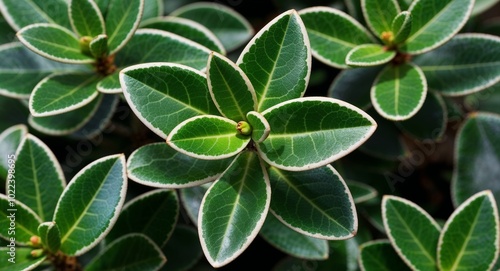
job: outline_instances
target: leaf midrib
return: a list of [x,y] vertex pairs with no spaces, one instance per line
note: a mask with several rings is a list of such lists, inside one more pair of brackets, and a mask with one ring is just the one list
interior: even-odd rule
[[[48,111],[52,111],[55,109],[50,110],[50,106],[69,96],[71,96],[85,87],[91,83],[95,78],[96,77],[92,76],[91,77],[84,81],[68,92],[54,99],[49,103],[42,107],[38,111],[44,111],[49,107]],[[79,103],[78,101],[77,103],[73,103],[68,106],[71,106]],[[84,100],[89,98],[87,96]]]
[[[453,0],[446,5],[437,13],[425,24],[417,31],[409,37],[407,39],[405,42],[405,44],[411,43],[411,41],[412,41],[421,35],[421,33],[425,31],[434,21],[438,20],[438,19],[441,15],[443,13],[447,10],[448,6],[453,4]],[[441,1],[443,0],[438,0]]]
[[452,65],[432,66],[425,66],[419,65],[422,71],[426,71],[430,72],[435,71],[452,71],[464,69],[477,68],[482,68],[495,67],[500,66],[500,61],[496,61],[498,62],[477,63],[466,64]]
[[[37,204],[38,214],[42,221],[46,221],[45,219],[45,215],[42,204],[41,199],[41,194],[38,180],[38,176],[37,174],[34,166],[32,166],[33,181],[35,188],[35,196]],[[31,145],[31,143],[29,143],[30,153],[30,157],[32,165],[35,165],[33,149]]]

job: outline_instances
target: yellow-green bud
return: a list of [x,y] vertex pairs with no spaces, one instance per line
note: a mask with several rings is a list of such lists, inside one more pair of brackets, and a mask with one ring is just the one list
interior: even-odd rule
[[248,122],[244,121],[239,121],[237,125],[237,130],[241,133],[239,134],[246,135],[250,135],[252,131],[252,128]]
[[387,45],[392,45],[392,44],[394,40],[394,36],[393,32],[389,31],[385,31],[383,32],[382,32],[380,37],[383,42]]
[[44,253],[44,250],[42,249],[35,249],[30,252],[30,253],[33,258],[37,258],[41,257]]

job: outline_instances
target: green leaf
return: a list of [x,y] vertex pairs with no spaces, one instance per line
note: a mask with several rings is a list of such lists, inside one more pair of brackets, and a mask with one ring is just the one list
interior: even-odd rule
[[[202,256],[202,251],[197,232],[193,227],[180,224],[175,228],[171,237],[165,246],[162,247],[162,251],[169,261],[159,270],[166,271],[176,271],[193,270],[192,267],[199,261]],[[185,256],[189,254],[189,258]]]
[[30,25],[21,29],[17,34],[18,38],[26,47],[38,54],[49,59],[66,63],[80,64],[93,63],[94,59],[82,53],[79,40],[74,34],[67,29],[57,25],[45,24],[38,24]]
[[234,161],[216,182],[208,190],[203,199],[200,210],[198,228],[201,244],[206,258],[213,267],[218,268],[232,261],[248,247],[260,230],[267,214],[271,198],[271,194],[268,176],[261,160],[255,153],[248,151],[239,154]]
[[24,27],[32,24],[41,23],[47,23],[56,24],[70,29],[70,24],[68,14],[68,4],[66,0],[36,1],[38,0],[0,0],[0,10],[14,30],[19,30]]
[[500,82],[494,85],[476,93],[471,94],[466,96],[464,100],[464,104],[468,110],[473,111],[479,111],[495,113],[500,114],[500,107],[497,106],[500,102]]
[[12,29],[12,28],[4,18],[0,11],[0,44],[3,44],[13,42],[15,41],[15,37],[16,31]]
[[410,7],[411,3],[415,0],[397,0],[398,3],[402,10],[406,10]]
[[[213,183],[206,183],[201,185],[182,189],[180,190],[180,194],[181,202],[188,216],[194,225],[198,225],[198,216],[202,200],[207,191],[212,184]],[[231,161],[235,160],[231,157]]]
[[210,115],[204,115],[191,118],[181,123],[173,129],[166,139],[168,144],[174,149],[192,157],[200,159],[221,159],[233,156],[244,150],[250,141],[250,137],[240,134],[237,129],[237,123],[231,120],[222,117]]
[[96,160],[81,170],[69,183],[62,195],[55,210],[54,221],[59,227],[61,234],[61,251],[67,255],[73,255],[77,256],[82,254],[94,247],[111,229],[117,219],[125,198],[127,183],[125,168],[125,160],[124,155],[111,155]]
[[206,69],[208,86],[211,96],[221,115],[234,121],[241,121],[246,119],[246,114],[251,111],[255,110],[257,102],[255,91],[251,83],[245,73],[229,59],[215,52],[210,55],[208,60],[207,71]]
[[410,12],[404,11],[400,13],[394,18],[394,19],[391,26],[393,35],[393,38],[392,43],[397,44],[403,43],[408,38],[411,33],[412,25],[412,17]]
[[355,235],[358,227],[358,223],[355,206],[351,195],[346,185],[341,177],[331,165],[311,170],[296,172],[291,172],[272,167],[269,170],[272,192],[271,210],[284,224],[301,233],[312,237],[330,240],[338,240],[347,239]]
[[[474,0],[415,0],[411,5],[408,11],[412,14],[412,32],[404,44],[398,49],[409,54],[419,54],[430,51],[443,44],[453,37],[462,28],[469,18],[474,4]],[[442,22],[446,22],[444,25]]]
[[[174,190],[168,190],[162,189],[160,190],[155,190],[139,195],[125,204],[120,214],[116,223],[105,239],[107,243],[117,239],[120,237],[130,233],[140,233],[146,235],[160,247],[164,245],[172,234],[178,218],[179,212],[179,200]],[[143,219],[138,219],[139,216]]]
[[[12,174],[15,169],[11,169],[11,168],[15,166],[14,162],[16,158],[15,154],[18,147],[25,136],[28,132],[27,127],[23,124],[17,124],[19,125],[12,126],[3,131],[0,135],[0,151],[3,155],[0,158],[0,180],[6,180],[14,175]],[[12,175],[9,177],[9,168]],[[3,182],[0,183],[3,184]]]
[[310,74],[311,62],[311,54],[308,42],[307,33],[300,17],[293,9],[278,16],[260,30],[253,38],[244,49],[237,62],[239,66],[248,77],[254,87],[257,97],[258,102],[256,111],[261,112],[266,109],[279,103],[295,98],[299,98],[303,95],[308,84]]
[[388,240],[376,240],[374,241],[366,242],[360,246],[360,256],[359,260],[360,264],[362,270],[367,271],[402,271],[411,270],[401,259],[395,251]]
[[105,34],[105,26],[104,19],[96,3],[92,0],[69,0],[69,11],[70,21],[73,29],[76,34],[80,37],[88,36],[92,38],[97,36],[101,34]]
[[90,140],[95,145],[101,143],[103,133],[112,133],[116,127],[112,126],[111,121],[115,113],[119,113],[118,119],[122,120],[126,118],[130,112],[127,107],[118,107],[120,97],[117,95],[111,95],[105,94],[102,99],[96,111],[88,121],[79,129],[71,134],[71,138],[75,139],[84,140]]
[[142,16],[142,20],[144,21],[144,20],[152,18],[159,17],[163,15],[163,0],[145,0],[144,3],[144,8]]
[[498,3],[498,0],[477,0],[474,2],[474,6],[472,12],[471,17],[478,15],[484,12],[489,10],[491,8],[496,4]]
[[329,98],[315,97],[307,97],[284,102],[261,113],[269,123],[271,130],[267,139],[257,145],[258,152],[266,162],[281,169],[297,171],[319,167],[330,163],[354,150],[369,138],[375,130],[376,124],[369,115],[355,107],[342,101]]
[[40,224],[38,228],[38,235],[41,239],[41,241],[44,247],[48,249],[51,253],[57,253],[61,245],[60,232],[57,226],[54,222],[45,222],[41,224]]
[[170,32],[184,37],[200,44],[212,50],[224,55],[226,54],[226,51],[220,40],[208,29],[203,25],[194,21],[187,19],[177,17],[169,16],[165,16],[167,17],[153,18],[143,22],[141,25],[142,28],[151,28],[158,29]]
[[39,139],[32,135],[28,134],[20,144],[16,154],[17,158],[14,166],[18,169],[15,175],[16,185],[16,198],[25,204],[34,211],[40,217],[42,221],[48,221],[52,219],[59,197],[62,193],[66,184],[65,178],[60,165],[52,151]]
[[122,92],[122,91],[119,79],[119,74],[120,73],[116,72],[112,74],[107,76],[103,79],[98,82],[96,86],[97,90],[102,93],[111,94],[118,94]]
[[362,10],[365,19],[368,26],[379,38],[382,37],[384,32],[388,32],[392,31],[392,23],[394,19],[401,11],[398,2],[395,0],[388,0],[384,1],[374,0],[361,0]]
[[487,190],[474,195],[461,204],[453,213],[447,221],[439,238],[438,251],[438,265],[440,269],[444,271],[451,270],[464,270],[468,269],[483,270],[490,270],[498,257],[499,247],[499,218],[497,206],[494,198],[491,192]]
[[163,188],[182,188],[194,186],[213,181],[218,178],[231,162],[232,158],[213,160],[203,160],[194,158],[181,153],[173,149],[165,143],[155,143],[140,147],[131,154],[127,162],[127,174],[130,179],[134,181],[147,186]]
[[376,189],[364,183],[356,181],[348,180],[346,184],[353,198],[354,203],[356,204],[360,203],[365,202],[374,198],[378,195],[378,193]]
[[500,37],[484,34],[459,34],[444,45],[426,54],[416,57],[413,62],[421,68],[424,73],[428,83],[429,88],[439,91],[442,95],[453,96],[464,95],[479,91],[495,84],[500,81]]
[[138,27],[142,16],[144,5],[144,0],[110,0],[105,19],[105,25],[106,33],[108,36],[108,42],[109,54],[112,55],[121,49],[132,37],[135,31]]
[[387,63],[393,59],[396,55],[396,51],[392,50],[389,50],[384,46],[377,44],[364,44],[355,47],[348,53],[345,60],[346,64],[353,66],[358,66],[362,67],[379,65]]
[[125,235],[111,243],[96,257],[85,267],[85,270],[91,271],[110,270],[132,271],[137,270],[157,270],[166,263],[166,259],[159,247],[149,238],[142,234],[133,233]]
[[382,213],[384,225],[387,234],[394,248],[404,261],[414,270],[436,270],[436,257],[437,245],[440,233],[440,227],[428,213],[420,207],[412,202],[400,197],[385,195],[382,201]]
[[[32,248],[19,247],[15,248],[15,252],[11,251],[10,247],[0,247],[0,261],[4,264],[0,267],[0,271],[11,271],[32,270],[43,263],[46,258],[45,256],[38,258],[33,258],[31,255]],[[13,259],[11,255],[16,255]]]
[[251,38],[254,33],[253,29],[249,22],[241,15],[226,5],[219,4],[215,2],[211,3],[205,2],[200,2],[183,6],[169,14],[172,16],[181,17],[195,21],[206,27],[215,34],[227,51],[233,51],[242,45]]
[[410,118],[415,115],[422,106],[425,100],[427,93],[427,85],[425,76],[419,67],[413,64],[402,64],[396,66],[392,65],[388,65],[379,75],[374,83],[371,92],[371,97],[372,103],[377,112],[385,118],[396,121],[405,120]]
[[166,138],[173,128],[183,121],[195,116],[210,114],[219,114],[216,106],[212,103],[207,84],[205,74],[188,67],[175,64],[165,64],[144,64],[130,67],[125,69],[120,72],[120,81],[126,100],[137,117],[150,129],[162,138]]
[[53,73],[75,71],[79,69],[81,70],[81,66],[65,64],[53,61],[34,53],[18,42],[14,43],[0,45],[0,59],[3,59],[0,63],[0,94],[10,97],[20,99],[28,99],[33,89],[40,80]]
[[34,89],[29,101],[29,106],[31,114],[36,117],[52,116],[71,111],[82,107],[86,105],[96,98],[98,94],[96,87],[99,77],[88,73],[65,73],[63,74],[53,74],[45,78],[37,84]]
[[375,41],[367,29],[363,25],[347,14],[337,9],[326,7],[311,7],[300,11],[300,15],[305,25],[309,37],[312,50],[312,55],[317,59],[326,64],[337,68],[344,69],[349,67],[345,62],[345,58],[349,51],[358,45],[369,43],[374,43]]
[[471,196],[481,191],[488,189],[492,191],[496,199],[500,200],[500,183],[496,180],[500,173],[500,169],[498,166],[500,162],[500,141],[498,134],[500,131],[500,115],[484,113],[472,113],[467,118],[459,130],[455,147],[455,163],[452,181],[452,197],[456,207]]
[[284,252],[295,257],[303,259],[320,260],[325,260],[328,256],[328,245],[327,241],[304,235],[285,226],[272,214],[268,214],[266,219],[259,233],[264,239],[275,247]]
[[[0,95],[0,115],[2,118],[2,122],[0,122],[0,131],[4,131],[13,126],[14,125],[23,124],[27,124],[29,113],[25,100],[21,100],[9,98],[5,96]],[[0,186],[3,186],[1,171],[0,168]]]
[[7,195],[0,194],[0,227],[1,225],[0,236],[10,242],[16,242],[14,244],[27,245],[31,237],[37,235],[37,227],[42,221],[33,210],[24,204],[16,200],[11,199],[17,195],[11,193],[15,187],[7,187]]
[[107,35],[102,34],[97,36],[93,39],[92,40],[89,45],[89,49],[91,53],[95,58],[99,58],[103,57],[107,54],[108,50],[108,39]]
[[248,121],[252,128],[252,140],[256,143],[260,143],[265,140],[268,136],[270,132],[270,126],[266,119],[259,113],[254,111],[251,111],[247,113],[246,117]]
[[43,133],[56,136],[67,135],[77,131],[89,122],[98,109],[100,105],[104,104],[105,100],[101,94],[95,99],[88,104],[75,110],[53,116],[39,117],[30,116],[28,120],[30,126]]

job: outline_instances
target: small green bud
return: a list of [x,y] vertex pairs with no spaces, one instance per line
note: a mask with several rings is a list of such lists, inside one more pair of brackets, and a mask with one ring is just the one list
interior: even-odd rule
[[93,39],[92,37],[88,36],[84,36],[79,39],[80,48],[81,52],[86,55],[91,56],[92,56],[90,49],[90,44]]
[[42,249],[35,249],[30,252],[30,253],[33,258],[37,258],[41,257],[44,253],[44,250]]
[[244,121],[239,121],[237,125],[237,130],[241,133],[239,134],[246,135],[250,135],[252,132],[252,128],[248,122]]

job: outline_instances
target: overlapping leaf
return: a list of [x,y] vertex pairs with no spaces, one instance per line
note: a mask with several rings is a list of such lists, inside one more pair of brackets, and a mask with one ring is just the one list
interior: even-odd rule
[[[9,169],[15,166],[14,162],[16,157],[16,151],[19,145],[28,131],[26,126],[23,123],[18,125],[12,126],[0,133],[0,153],[5,154],[0,157],[0,179],[7,180],[9,171]],[[12,171],[16,169],[11,169],[11,174],[13,173]]]
[[393,20],[401,11],[398,2],[395,0],[380,1],[378,0],[361,0],[363,14],[368,26],[369,26],[373,33],[374,33],[380,38],[384,32],[392,31],[392,24]]
[[69,15],[71,24],[74,31],[81,37],[87,36],[92,38],[97,36],[101,34],[105,34],[105,26],[104,19],[96,3],[92,0],[69,0]]
[[[160,270],[165,271],[176,271],[189,270],[199,261],[203,254],[196,229],[190,226],[178,224],[166,245],[161,248],[168,261]],[[185,256],[189,254],[189,258]]]
[[105,25],[106,33],[108,36],[108,46],[110,54],[114,54],[122,48],[132,36],[139,25],[142,16],[144,5],[144,0],[110,0],[105,19]]
[[64,0],[43,1],[29,0],[0,0],[0,9],[6,18],[5,18],[14,29],[18,30],[26,26],[37,23],[51,23],[60,25],[69,29],[70,27],[70,23],[68,15],[68,3]]
[[[10,240],[11,237],[15,239],[15,244],[27,245],[31,237],[38,234],[37,229],[38,225],[42,222],[36,213],[24,204],[16,200],[11,200],[12,196],[9,198],[7,195],[12,195],[8,190],[6,195],[0,193],[0,227],[1,225],[0,234],[4,239]],[[11,225],[11,221],[15,223],[15,225]]]
[[42,264],[46,259],[45,255],[39,258],[33,258],[31,255],[32,248],[17,247],[15,251],[15,263],[9,262],[9,259],[12,259],[10,255],[9,256],[10,248],[8,247],[0,247],[0,259],[4,264],[0,267],[0,271],[25,270],[31,270]]
[[398,255],[394,250],[391,244],[388,240],[376,240],[374,241],[368,242],[361,245],[360,250],[360,257],[359,261],[362,270],[369,271],[383,270],[390,271],[402,271],[411,270],[401,259]]
[[396,52],[392,50],[387,50],[384,46],[377,44],[365,44],[354,47],[347,55],[345,62],[349,65],[354,66],[358,66],[362,67],[379,65],[387,63],[393,59],[396,55]]
[[41,224],[40,224],[38,228],[38,236],[39,236],[44,247],[48,249],[51,253],[57,253],[61,245],[60,232],[57,225],[53,222],[45,222]]

